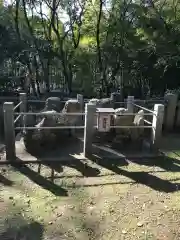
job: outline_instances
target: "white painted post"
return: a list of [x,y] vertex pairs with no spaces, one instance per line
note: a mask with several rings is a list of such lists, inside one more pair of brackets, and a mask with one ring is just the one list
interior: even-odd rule
[[127,101],[127,107],[128,113],[134,113],[134,107],[133,102],[134,104],[134,96],[128,96]]
[[[20,98],[19,96],[20,103],[22,101],[21,105],[20,106],[20,112],[27,112],[27,97],[26,93],[20,93]],[[21,126],[24,126],[26,121],[25,120],[26,116],[21,116]]]
[[154,113],[152,123],[152,148],[154,149],[158,149],[160,145],[162,134],[162,128],[164,116],[164,105],[160,104],[155,104],[154,107]]
[[3,106],[4,120],[4,124],[5,140],[6,156],[6,160],[12,161],[16,159],[15,144],[15,138],[14,121],[14,112],[13,110],[14,106],[13,102],[5,102]]
[[165,130],[169,130],[169,131],[173,130],[175,118],[177,102],[178,98],[177,94],[172,94],[170,93],[165,95],[165,100],[167,100],[168,101],[165,115],[165,120],[164,124],[165,126]]
[[94,115],[96,112],[96,105],[88,103],[85,106],[85,120],[84,137],[84,156],[87,157],[92,154],[92,145],[94,130]]

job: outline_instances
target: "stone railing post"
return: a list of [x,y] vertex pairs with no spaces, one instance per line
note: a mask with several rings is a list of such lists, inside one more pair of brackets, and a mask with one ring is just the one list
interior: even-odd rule
[[[82,94],[77,94],[77,99],[80,104],[81,108],[81,111],[83,114],[84,110],[84,99]],[[84,119],[84,116],[80,116],[79,119],[79,123],[82,124]]]
[[96,105],[88,103],[85,106],[85,119],[84,136],[84,156],[87,157],[92,154],[92,145],[94,130],[94,116],[96,112]]
[[134,100],[134,96],[128,96],[127,101],[127,105],[128,113],[134,113],[134,104],[133,106]]
[[77,98],[78,102],[80,102],[82,113],[84,109],[84,99],[82,94],[77,94]]
[[158,149],[160,146],[162,135],[162,128],[164,116],[164,105],[160,104],[155,104],[154,107],[154,113],[152,123],[152,140],[151,138],[152,142],[151,141],[152,145],[153,150],[154,149]]
[[165,115],[164,124],[165,130],[169,130],[169,131],[173,130],[175,119],[176,109],[178,97],[177,94],[170,94],[170,93],[165,95],[165,100],[169,101],[167,103],[167,105]]
[[116,98],[115,93],[111,93],[110,100],[111,98],[113,108],[115,108],[115,104]]
[[5,102],[3,106],[4,120],[4,124],[5,140],[6,156],[6,160],[12,161],[16,159],[15,144],[15,137],[14,120],[14,112],[13,110],[14,106],[13,102]]
[[[27,112],[27,97],[26,93],[20,93],[19,99],[20,103],[22,101],[21,105],[20,106],[20,112]],[[21,126],[25,126],[25,122],[27,122],[25,120],[26,116],[21,116]]]

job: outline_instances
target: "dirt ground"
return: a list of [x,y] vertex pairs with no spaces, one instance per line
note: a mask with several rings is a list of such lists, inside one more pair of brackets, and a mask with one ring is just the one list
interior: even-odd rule
[[140,239],[169,240],[180,239],[180,155],[180,143],[179,136],[168,136],[164,142],[163,149],[165,156],[152,159],[144,159],[128,160],[122,159],[110,160],[102,160],[97,163],[89,160],[85,161],[79,161],[61,166],[60,164],[28,164],[25,166],[1,166],[0,171],[0,240],[69,240],[73,239],[82,240],[88,239],[115,240],[127,239],[132,240]]

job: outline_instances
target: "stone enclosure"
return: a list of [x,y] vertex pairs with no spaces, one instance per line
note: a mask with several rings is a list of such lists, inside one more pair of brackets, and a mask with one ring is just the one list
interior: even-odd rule
[[[134,143],[137,146],[147,145],[150,150],[158,149],[162,134],[162,128],[170,130],[173,128],[176,107],[173,106],[177,100],[177,96],[172,94],[167,95],[164,100],[155,101],[152,109],[145,108],[142,100],[135,100],[133,96],[129,96],[124,102],[116,102],[116,94],[112,94],[110,98],[85,100],[81,94],[77,94],[77,99],[69,99],[63,103],[61,99],[57,97],[51,97],[47,98],[44,104],[44,108],[39,112],[33,112],[25,93],[20,93],[20,101],[16,107],[12,102],[4,102],[4,116],[5,132],[6,154],[6,159],[11,161],[16,159],[15,131],[20,131],[22,136],[25,147],[28,152],[39,152],[51,149],[60,148],[59,144],[62,139],[68,143],[70,137],[80,136],[83,141],[83,147],[82,151],[85,158],[93,153],[93,143],[100,144],[107,142],[111,143],[111,147],[117,146],[121,149]],[[20,107],[20,113],[15,110]]]

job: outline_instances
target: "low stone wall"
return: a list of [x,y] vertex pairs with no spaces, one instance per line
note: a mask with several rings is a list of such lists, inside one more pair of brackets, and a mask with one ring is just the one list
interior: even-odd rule
[[[177,95],[173,94],[167,94],[164,98],[158,99],[141,100],[135,99],[135,103],[149,109],[153,109],[155,103],[160,103],[160,102],[165,105],[164,119],[163,122],[163,129],[169,131],[180,128],[180,101],[177,100]],[[3,103],[7,101],[10,102],[14,102],[14,105],[18,104],[19,100],[19,98],[15,96],[5,96],[1,97],[0,98],[0,137],[3,137],[4,131],[3,107]],[[32,101],[28,102],[28,109],[31,108],[36,112],[40,111],[44,108],[45,104],[45,99],[39,101],[31,98],[31,99],[29,97],[29,100],[36,100],[34,102]],[[127,99],[124,99],[124,102],[120,102],[120,101],[117,95],[115,98],[114,96],[114,108],[127,107]],[[83,99],[83,95],[79,94],[76,97],[83,101],[82,104],[82,111],[84,111],[85,105],[89,100],[90,99]],[[147,116],[147,120],[151,122],[152,120],[152,116]],[[138,112],[139,109],[136,107],[134,107],[134,112]],[[80,117],[84,123],[84,116]],[[69,99],[67,98],[62,100],[64,102]],[[20,111],[16,108],[16,112]],[[63,109],[64,104],[63,102],[62,107]]]

